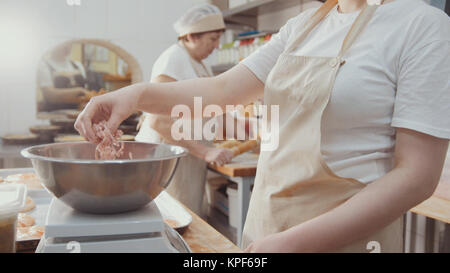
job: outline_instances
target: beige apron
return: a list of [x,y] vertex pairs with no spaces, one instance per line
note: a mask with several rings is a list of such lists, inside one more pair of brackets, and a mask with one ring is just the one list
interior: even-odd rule
[[[264,98],[266,105],[280,105],[279,147],[274,151],[261,153],[254,187],[243,234],[243,247],[246,248],[250,243],[271,234],[280,232],[323,214],[340,205],[364,188],[365,184],[353,179],[340,177],[333,173],[325,162],[321,154],[321,121],[324,110],[328,103],[339,67],[343,64],[342,57],[372,17],[378,6],[365,6],[346,37],[339,54],[336,58],[320,57],[294,56],[292,53],[311,31],[337,4],[337,0],[328,0],[313,16],[308,24],[288,46],[286,51],[281,55],[266,82]],[[403,252],[403,222],[401,218],[369,237],[349,245],[337,252],[368,252],[368,243],[372,241],[378,242],[382,252]]]

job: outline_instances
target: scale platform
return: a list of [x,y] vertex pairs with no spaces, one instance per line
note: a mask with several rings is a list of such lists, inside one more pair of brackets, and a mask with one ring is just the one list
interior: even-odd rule
[[89,214],[77,211],[68,206],[54,197],[49,208],[45,224],[45,232],[38,247],[36,252],[49,253],[68,253],[72,252],[91,253],[125,253],[129,252],[136,253],[142,252],[147,253],[186,253],[191,252],[189,248],[180,235],[174,230],[165,224],[156,204],[152,202],[143,208],[135,211],[117,214]]

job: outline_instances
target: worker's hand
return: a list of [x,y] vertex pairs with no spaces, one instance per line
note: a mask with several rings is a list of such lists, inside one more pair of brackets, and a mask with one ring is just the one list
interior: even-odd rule
[[88,91],[84,88],[80,87],[75,87],[77,88],[71,88],[60,93],[60,101],[64,103],[77,104],[81,102],[82,102],[82,98],[86,95]]
[[215,148],[211,148],[209,149],[208,149],[204,157],[204,159],[206,162],[215,164],[220,165],[220,166],[225,164],[231,162],[232,159],[234,155],[232,151],[228,149]]
[[71,95],[75,97],[81,97],[85,96],[88,92],[88,90],[84,88],[80,87],[76,88],[74,88],[72,92],[71,90]]
[[97,123],[103,120],[107,120],[107,125],[111,132],[115,132],[122,121],[126,119],[137,110],[137,105],[139,100],[141,89],[136,85],[131,85],[113,92],[110,92],[106,94],[92,98],[78,117],[75,123],[75,129],[84,137],[89,141],[93,143],[98,143],[99,141],[92,128],[93,124]]

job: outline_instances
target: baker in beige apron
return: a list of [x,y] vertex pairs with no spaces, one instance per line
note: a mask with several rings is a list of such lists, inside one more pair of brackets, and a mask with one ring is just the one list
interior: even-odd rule
[[[207,212],[202,210],[203,198],[205,190],[206,177],[207,173],[207,162],[191,154],[190,154],[180,159],[173,177],[166,191],[189,208],[194,212],[199,215]],[[164,136],[159,135],[158,131],[148,128],[142,128],[137,138],[138,141],[143,141],[155,143],[165,143]],[[198,62],[191,57],[189,59],[190,63],[186,65],[191,65],[197,77],[212,77],[213,75],[211,71],[205,66],[203,62]],[[145,119],[141,127],[148,126],[150,127],[151,121],[156,115],[145,114]],[[159,122],[165,122],[168,124],[172,124],[172,119],[167,116],[158,116]],[[211,147],[213,146],[212,142],[202,139],[204,140],[195,140],[200,144]],[[179,46],[187,50],[180,40]],[[203,119],[203,124],[205,124],[210,119]]]
[[[311,31],[337,4],[337,0],[327,0],[312,17],[307,25],[280,56],[275,66],[269,75],[265,86],[264,97],[266,105],[280,105],[279,146],[275,151],[262,152],[258,164],[258,169],[243,234],[243,247],[246,248],[249,244],[266,236],[286,230],[325,213],[340,205],[364,188],[365,184],[354,179],[340,177],[333,173],[325,162],[321,154],[321,121],[323,112],[329,101],[337,73],[341,65],[344,65],[343,57],[347,51],[372,17],[378,6],[370,6],[366,4],[345,38],[339,54],[335,58],[323,57],[296,56],[292,53]],[[367,247],[369,242],[374,241],[378,242],[382,252],[403,252],[403,220],[399,218],[387,227],[366,238],[338,250],[338,252],[368,252]]]
[[[207,171],[207,162],[191,154],[180,159],[175,173],[166,191],[186,205],[194,212],[199,215],[201,215],[205,212],[202,211],[203,198],[205,191],[205,187]],[[198,77],[212,77],[213,75],[202,62],[200,67],[195,63],[196,61],[191,58],[190,59],[191,64],[195,72]],[[203,145],[211,147],[213,146],[212,142],[202,139],[203,140],[196,140]],[[203,119],[203,126],[210,119]]]

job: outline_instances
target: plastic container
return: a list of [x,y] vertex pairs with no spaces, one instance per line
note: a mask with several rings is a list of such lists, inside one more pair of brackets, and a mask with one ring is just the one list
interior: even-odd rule
[[237,187],[234,186],[236,185],[228,185],[227,188],[228,201],[229,215],[228,214],[229,219],[229,223],[231,227],[237,228],[239,219],[238,218],[238,211],[237,202],[238,204],[237,195]]
[[[229,215],[228,213],[230,227],[231,226],[237,228],[239,220],[238,203],[238,199],[237,184],[233,183],[231,183],[227,185],[227,190],[226,190],[228,198],[228,207]],[[250,199],[251,197],[253,188],[253,184],[250,189]]]
[[214,192],[214,201],[215,199],[214,207],[216,208],[224,214],[224,215],[229,216],[228,199],[226,192],[226,185],[224,185]]
[[22,209],[25,205],[27,193],[26,185],[11,184],[7,184],[3,183],[5,184],[0,184],[0,253],[15,253],[16,238],[16,234],[17,218],[18,214]]

